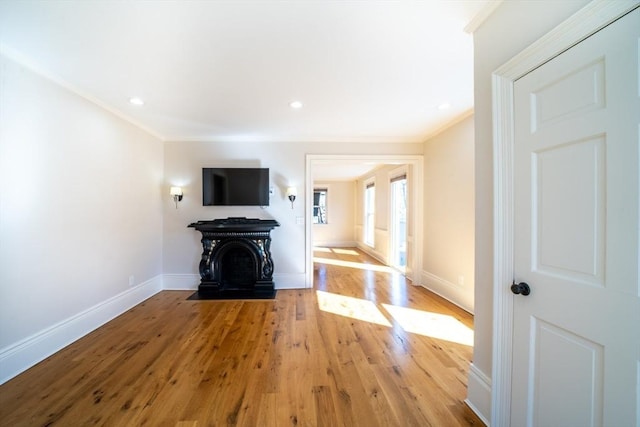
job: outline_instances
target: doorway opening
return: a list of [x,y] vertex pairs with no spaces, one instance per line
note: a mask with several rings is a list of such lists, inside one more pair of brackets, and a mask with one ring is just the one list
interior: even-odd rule
[[[344,167],[362,168],[374,164],[380,166],[396,165],[390,172],[390,179],[403,174],[397,172],[404,169],[405,181],[404,191],[405,199],[405,210],[403,220],[398,219],[400,231],[404,226],[404,232],[397,235],[405,238],[399,237],[397,265],[404,264],[402,273],[415,285],[421,285],[423,249],[422,245],[417,243],[423,241],[423,196],[420,185],[423,181],[423,166],[424,160],[422,155],[320,155],[310,154],[306,156],[305,213],[306,261],[305,282],[306,288],[314,288],[314,264],[313,260],[314,246],[313,227],[314,181],[322,182],[328,179],[317,179],[317,171],[325,172],[328,166],[337,172],[342,171]],[[391,223],[387,222],[388,228],[374,229],[374,241],[376,246],[372,249],[362,240],[362,247],[358,242],[354,242],[355,246],[373,253],[374,257],[386,264],[391,264],[389,253],[391,233]],[[383,189],[386,198],[390,191],[385,187],[391,183],[386,179],[378,183]],[[364,224],[358,224],[355,230],[356,235],[360,236],[364,231]],[[390,212],[387,207],[380,215],[390,221]],[[355,214],[364,219],[364,208]],[[381,237],[379,244],[377,242],[376,233]]]

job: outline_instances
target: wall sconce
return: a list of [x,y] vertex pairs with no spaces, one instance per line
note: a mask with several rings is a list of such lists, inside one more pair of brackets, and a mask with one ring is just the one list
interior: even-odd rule
[[291,203],[291,207],[293,210],[293,202],[295,201],[297,194],[297,189],[295,186],[291,186],[287,188],[286,193],[287,196]]
[[182,200],[183,199],[183,195],[182,188],[180,187],[175,187],[175,186],[170,188],[170,195],[172,196],[177,210],[178,204],[178,202]]

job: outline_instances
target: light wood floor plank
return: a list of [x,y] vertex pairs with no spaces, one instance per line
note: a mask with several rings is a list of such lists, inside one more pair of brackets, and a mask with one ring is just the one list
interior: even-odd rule
[[275,301],[189,301],[187,291],[163,291],[0,387],[0,426],[142,426],[386,426],[482,426],[481,422],[463,403],[472,348],[451,338],[429,336],[416,324],[444,318],[462,328],[473,328],[473,316],[422,288],[411,285],[404,277],[354,249],[337,249],[315,254],[320,259],[314,266],[315,290],[279,290]]

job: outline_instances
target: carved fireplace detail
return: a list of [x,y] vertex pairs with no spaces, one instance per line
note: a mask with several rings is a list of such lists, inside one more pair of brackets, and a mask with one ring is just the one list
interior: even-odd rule
[[274,220],[267,220],[231,217],[226,219],[218,219],[211,221],[199,221],[188,226],[201,232],[203,250],[199,266],[201,282],[198,288],[198,295],[202,298],[220,299],[229,298],[272,298],[276,295],[273,279],[274,267],[270,251],[271,238],[269,232],[280,224]]

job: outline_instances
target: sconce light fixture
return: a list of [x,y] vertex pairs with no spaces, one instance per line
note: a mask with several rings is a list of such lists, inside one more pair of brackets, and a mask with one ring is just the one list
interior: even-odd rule
[[172,196],[177,210],[178,204],[178,202],[182,200],[183,199],[183,195],[182,188],[180,187],[172,186],[170,189],[170,195]]
[[297,189],[295,186],[291,186],[287,188],[286,193],[287,196],[291,203],[291,207],[293,210],[293,202],[295,201],[297,194]]

